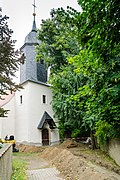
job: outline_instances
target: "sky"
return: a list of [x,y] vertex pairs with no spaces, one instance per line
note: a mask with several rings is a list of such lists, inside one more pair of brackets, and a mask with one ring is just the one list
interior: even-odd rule
[[[32,5],[34,2],[34,0],[0,0],[0,7],[2,7],[2,15],[6,15],[9,17],[8,24],[9,28],[13,30],[12,39],[17,41],[16,42],[15,45],[15,49],[20,49],[20,47],[22,47],[24,43],[24,40],[28,33],[31,31],[33,22],[33,15],[34,9]],[[46,20],[46,19],[50,18],[50,12],[52,8],[56,9],[62,7],[65,9],[69,6],[79,11],[81,11],[81,9],[77,2],[77,0],[35,0],[36,4],[36,24],[37,28],[40,28],[41,21],[42,19]],[[16,71],[16,78],[14,78],[14,81],[18,83],[20,82],[20,74],[19,69],[17,73]]]
[[[31,31],[33,20],[33,8],[32,4],[34,3],[34,0],[0,0],[0,7],[2,7],[2,15],[7,15],[9,18],[8,22],[9,28],[13,30],[12,40],[17,40],[15,47],[17,49],[19,49],[24,43],[25,36]],[[51,9],[55,8],[56,9],[60,7],[63,7],[65,10],[67,6],[73,7],[75,9],[79,11],[81,10],[79,4],[78,6],[77,0],[36,0],[36,7],[37,5],[36,12],[36,22],[37,28],[40,28],[41,20],[44,19],[44,20],[50,18],[50,13]]]

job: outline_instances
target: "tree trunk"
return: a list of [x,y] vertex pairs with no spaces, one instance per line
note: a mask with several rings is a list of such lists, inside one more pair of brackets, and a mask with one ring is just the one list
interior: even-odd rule
[[91,146],[93,147],[91,147],[93,150],[98,148],[97,144],[97,140],[95,136],[93,131],[91,131]]

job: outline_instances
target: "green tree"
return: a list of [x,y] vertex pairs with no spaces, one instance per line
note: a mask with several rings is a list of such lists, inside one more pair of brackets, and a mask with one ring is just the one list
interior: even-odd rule
[[[13,77],[15,77],[15,73],[18,69],[19,60],[18,59],[18,52],[14,50],[15,41],[11,39],[11,38],[13,31],[10,29],[9,28],[7,22],[8,18],[5,14],[5,16],[2,16],[1,9],[0,10],[0,99],[2,98],[1,95],[5,95],[7,91],[7,90],[14,91],[20,87],[20,86],[16,84],[13,80]],[[5,115],[6,111],[2,108],[0,108],[0,117]]]
[[[53,86],[53,102],[52,102],[55,113],[60,121],[60,125],[64,133],[68,129],[72,131],[78,128],[84,127],[91,130],[91,136],[97,130],[96,135],[100,136],[100,130],[101,132],[101,138],[104,131],[113,129],[112,133],[108,133],[107,137],[119,137],[120,129],[120,100],[120,51],[119,35],[120,20],[119,16],[120,12],[119,3],[117,0],[110,1],[112,0],[99,1],[95,0],[90,1],[88,0],[78,0],[83,10],[81,14],[69,8],[66,12],[62,9],[59,9],[53,18],[54,20],[52,22],[55,26],[48,35],[46,27],[46,29],[43,40],[44,44],[41,45],[42,55],[39,51],[39,58],[44,56],[47,61],[53,68],[51,79],[51,83]],[[65,34],[65,37],[68,37],[67,44],[69,44],[69,49],[65,49],[65,45],[63,48],[60,54],[65,51],[66,56],[56,56],[57,48],[61,50],[58,41]],[[55,27],[59,27],[60,21],[56,24],[56,20],[54,18],[59,16],[63,24],[63,34],[62,29],[56,34]],[[71,51],[74,53],[66,53],[73,48],[72,43],[68,43],[72,38],[70,37],[74,37],[77,45],[77,51]],[[65,39],[63,39],[62,44],[64,45]],[[66,32],[71,35],[72,36],[67,36]],[[77,81],[75,81],[74,77],[77,77]],[[75,89],[74,94],[71,89]],[[68,29],[70,24],[70,32]],[[101,126],[99,125],[103,122]]]
[[[42,20],[41,28],[40,28],[38,37],[41,42],[39,46],[37,48],[37,60],[44,59],[47,65],[47,66],[51,66],[51,71],[52,73],[56,73],[61,67],[66,65],[67,63],[68,65],[67,58],[68,57],[73,56],[79,52],[79,47],[80,49],[77,38],[75,35],[76,33],[76,26],[74,26],[68,21],[66,21],[66,16],[69,14],[62,8],[58,8],[57,10],[53,9],[50,14],[51,14],[51,18],[46,20]],[[78,12],[72,9],[71,9],[75,14]],[[69,19],[73,18],[68,16],[67,18]]]
[[[97,1],[80,0],[78,1],[81,6],[83,10],[78,24],[80,29],[79,34],[80,41],[84,49],[75,57],[68,60],[76,67],[76,73],[81,73],[88,78],[86,85],[80,88],[80,93],[79,91],[80,96],[85,96],[85,97],[89,95],[85,103],[86,111],[85,115],[83,119],[84,124],[86,124],[94,131],[96,128],[96,122],[101,121],[101,120],[106,122],[105,125],[108,124],[108,128],[112,126],[114,132],[113,137],[119,137],[120,127],[120,100],[119,102],[120,96],[120,45],[119,41],[120,37],[119,30],[120,22],[120,18],[119,14],[120,14],[119,2],[115,0]],[[99,129],[98,126],[101,123],[97,123],[97,129]]]
[[80,13],[69,7],[68,8],[66,12],[63,8],[60,8],[56,10],[53,9],[51,12],[51,19],[45,20],[47,21],[42,21],[41,29],[39,31],[39,39],[41,42],[40,44],[37,48],[37,60],[42,59],[44,59],[48,66],[51,66],[51,72],[50,83],[52,84],[53,96],[52,104],[55,115],[59,120],[59,125],[60,131],[63,137],[66,133],[67,134],[71,135],[72,131],[76,128],[80,129],[81,125],[82,114],[80,114],[80,110],[78,105],[79,101],[79,99],[74,102],[71,96],[77,92],[79,87],[82,82],[80,81],[85,81],[83,76],[80,76],[75,73],[74,74],[73,66],[69,64],[68,63],[67,59],[68,57],[72,57],[79,52],[80,48],[80,46],[78,42],[78,36],[75,35],[78,33],[76,24],[73,23],[73,17]]
[[[85,129],[82,125],[82,121],[84,113],[84,100],[82,97],[78,96],[79,88],[85,84],[86,82],[86,78],[81,74],[82,75],[77,75],[74,71],[74,69],[72,65],[67,65],[67,66],[62,68],[57,74],[53,75],[52,75],[50,83],[52,84],[53,97],[52,104],[52,105],[55,115],[59,120],[59,126],[62,137],[67,136],[65,137],[70,137],[73,133],[75,130],[79,130],[79,136]],[[83,104],[83,105],[79,106],[80,102],[79,104],[80,100]]]

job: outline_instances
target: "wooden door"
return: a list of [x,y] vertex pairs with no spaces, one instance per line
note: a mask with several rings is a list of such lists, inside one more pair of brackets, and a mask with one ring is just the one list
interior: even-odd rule
[[42,132],[42,145],[44,146],[49,145],[49,133],[48,129],[43,129]]

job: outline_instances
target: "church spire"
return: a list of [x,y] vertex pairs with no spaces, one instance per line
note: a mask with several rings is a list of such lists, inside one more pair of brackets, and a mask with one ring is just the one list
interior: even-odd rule
[[32,31],[37,31],[36,26],[35,16],[36,16],[35,10],[36,6],[35,4],[35,0],[34,0],[34,4],[32,4],[34,8],[33,17],[34,17],[33,22]]

